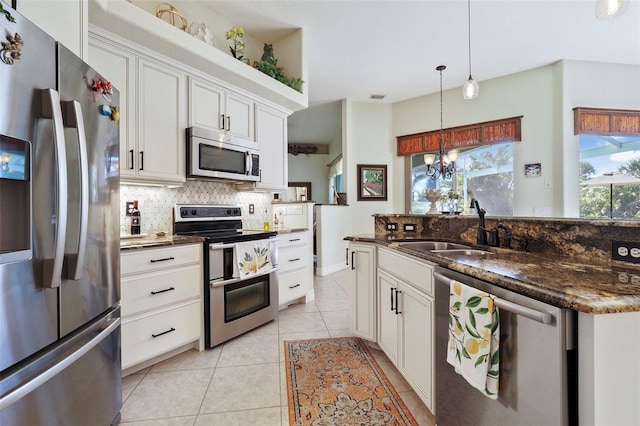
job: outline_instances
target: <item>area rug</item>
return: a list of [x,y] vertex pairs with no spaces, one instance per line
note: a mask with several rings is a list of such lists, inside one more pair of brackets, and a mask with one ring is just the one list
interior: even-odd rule
[[364,342],[358,338],[337,338],[285,341],[285,357],[289,418],[290,425],[300,426],[395,425],[417,425],[417,423],[375,360]]

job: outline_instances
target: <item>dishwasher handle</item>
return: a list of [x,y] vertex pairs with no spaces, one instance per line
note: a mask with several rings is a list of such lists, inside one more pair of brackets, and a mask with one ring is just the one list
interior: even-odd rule
[[[547,312],[543,312],[520,305],[497,297],[493,296],[495,306],[510,312],[514,314],[523,316],[529,319],[545,324],[551,324],[553,321],[553,315]],[[448,283],[453,279],[437,272],[434,272],[434,278],[441,280],[446,283]]]

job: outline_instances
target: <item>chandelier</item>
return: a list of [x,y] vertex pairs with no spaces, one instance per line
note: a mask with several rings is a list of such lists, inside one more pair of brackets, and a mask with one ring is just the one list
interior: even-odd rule
[[424,162],[427,167],[426,175],[435,180],[441,177],[444,179],[451,179],[456,170],[455,163],[459,156],[459,151],[456,149],[450,150],[447,154],[444,149],[443,134],[443,104],[442,100],[443,96],[442,83],[442,71],[446,69],[446,65],[439,65],[436,69],[440,74],[440,129],[438,143],[439,152],[437,162],[436,159],[436,154],[432,153],[424,154]]

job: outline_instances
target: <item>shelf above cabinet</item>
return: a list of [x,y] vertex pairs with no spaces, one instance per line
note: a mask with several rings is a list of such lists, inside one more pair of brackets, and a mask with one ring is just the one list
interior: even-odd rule
[[178,29],[125,1],[119,0],[89,0],[89,20],[91,24],[130,40],[179,62],[186,64],[207,74],[274,103],[293,112],[307,108],[308,104],[308,94],[298,92],[223,52],[198,40],[187,33]]

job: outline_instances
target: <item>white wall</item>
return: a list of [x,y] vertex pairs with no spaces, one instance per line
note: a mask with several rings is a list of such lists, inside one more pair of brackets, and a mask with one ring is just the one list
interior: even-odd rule
[[579,217],[578,199],[579,195],[578,179],[579,175],[579,164],[575,159],[579,156],[578,137],[574,133],[573,107],[590,107],[620,109],[640,109],[640,66],[566,60],[561,62],[562,107],[561,112],[563,119],[563,124],[560,130],[562,135],[562,150],[559,154],[564,160],[563,191],[559,202],[564,201],[562,208],[566,217]]
[[[553,190],[545,187],[545,180],[553,184],[555,172],[552,162],[553,131],[551,126],[554,120],[553,103],[553,67],[543,67],[499,78],[480,82],[480,96],[473,100],[463,100],[460,87],[443,92],[443,128],[470,124],[522,115],[522,142],[514,144],[514,159],[515,205],[514,214],[521,216],[532,216],[534,207],[553,205]],[[393,135],[397,136],[440,129],[440,100],[439,93],[434,94],[393,104]],[[542,163],[542,178],[524,178],[524,163]],[[395,179],[394,191],[404,192],[404,180]],[[404,208],[404,199],[399,203],[394,203],[394,210],[401,213]],[[399,166],[398,176],[404,176],[404,161]],[[434,79],[439,75],[434,71]]]
[[324,204],[328,203],[328,184],[327,169],[326,165],[334,158],[329,154],[300,154],[296,156],[288,154],[288,178],[289,182],[311,182],[312,200],[318,203]]
[[[347,202],[351,206],[352,234],[373,234],[374,228],[372,215],[376,213],[394,213],[395,169],[397,168],[396,145],[392,130],[392,107],[388,104],[364,103],[345,100],[343,104],[343,146],[344,176],[346,184]],[[386,164],[388,181],[387,185],[388,197],[387,201],[357,201],[357,164]]]
[[[444,128],[522,115],[522,142],[514,143],[514,216],[533,216],[535,207],[550,207],[552,216],[563,217],[577,217],[579,188],[578,137],[573,135],[573,108],[577,106],[588,107],[630,109],[640,109],[640,67],[635,66],[564,60],[547,66],[481,82],[479,98],[468,101],[462,99],[460,87],[443,92],[443,124]],[[393,135],[397,136],[439,129],[439,93],[393,104]],[[523,173],[524,163],[542,163],[542,176],[537,178],[525,178]],[[394,191],[404,193],[404,166],[404,162],[397,164]],[[401,212],[404,208],[404,201],[398,202],[394,196],[394,211]]]
[[347,268],[345,258],[348,242],[343,239],[347,236],[351,235],[350,222],[344,219],[350,215],[351,206],[333,205],[315,205],[314,211],[317,222],[316,238],[317,242],[317,256],[316,275],[321,276],[325,276],[343,269]]

